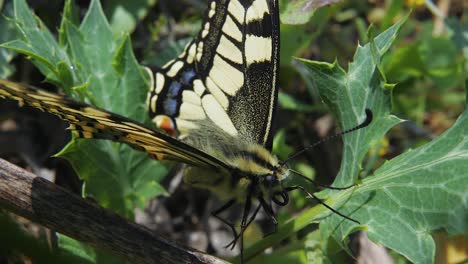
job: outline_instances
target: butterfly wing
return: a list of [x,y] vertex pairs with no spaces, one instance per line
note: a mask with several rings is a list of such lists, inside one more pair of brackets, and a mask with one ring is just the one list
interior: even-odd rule
[[197,129],[197,122],[207,120],[227,133],[269,147],[271,143],[271,133],[278,89],[279,45],[279,30],[278,7],[276,0],[216,0],[210,2],[202,24],[202,28],[195,40],[188,44],[184,52],[177,58],[156,71],[154,85],[148,96],[148,106],[151,117],[158,123],[160,116],[167,116],[171,118],[181,133],[190,135],[190,129]]
[[154,158],[160,160],[171,160],[181,162],[195,166],[215,170],[226,169],[226,165],[215,158],[193,147],[164,134],[145,125],[114,113],[109,112],[89,105],[71,100],[62,96],[37,89],[31,86],[25,85],[4,80],[0,80],[0,97],[12,99],[17,101],[22,105],[28,105],[56,115],[71,124],[69,128],[79,137],[84,138],[89,138],[108,139],[119,142],[125,143],[138,150],[144,151]]

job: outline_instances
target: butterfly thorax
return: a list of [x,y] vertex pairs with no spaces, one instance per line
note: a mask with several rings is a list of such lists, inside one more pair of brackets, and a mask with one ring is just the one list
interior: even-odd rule
[[280,163],[276,156],[260,144],[250,142],[249,140],[244,140],[221,133],[211,133],[209,139],[200,135],[193,137],[198,134],[193,132],[191,137],[187,137],[184,141],[189,144],[217,158],[228,166],[225,170],[213,171],[200,168],[191,168],[187,171],[184,179],[189,184],[212,191],[218,194],[221,198],[228,199],[235,197],[241,200],[245,198],[249,188],[255,184],[255,195],[260,195],[264,196],[272,192],[280,191],[280,182],[288,176],[288,170],[286,166]]

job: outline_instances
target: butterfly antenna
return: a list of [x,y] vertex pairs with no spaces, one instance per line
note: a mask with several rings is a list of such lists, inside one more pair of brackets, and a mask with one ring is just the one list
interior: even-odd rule
[[299,172],[292,169],[287,169],[291,172],[302,178],[307,181],[312,183],[316,186],[324,187],[324,188],[336,190],[343,190],[348,189],[354,186],[354,184],[349,186],[343,187],[335,187],[327,185],[321,184],[311,179],[304,175]]
[[[352,128],[333,135],[329,136],[314,143],[304,148],[296,153],[292,155],[282,162],[282,164],[286,164],[291,160],[297,157],[310,149],[311,149],[325,142],[335,138],[338,137],[342,136],[351,132],[358,130],[367,126],[372,122],[373,118],[373,114],[371,110],[366,108],[365,111],[366,115],[366,119],[362,123],[357,126]],[[296,173],[294,174],[299,174],[291,170],[290,171]],[[308,178],[304,176],[304,177],[308,179]]]

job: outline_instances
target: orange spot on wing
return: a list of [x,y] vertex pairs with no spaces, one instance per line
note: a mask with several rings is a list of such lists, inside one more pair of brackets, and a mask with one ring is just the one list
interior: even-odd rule
[[164,130],[168,135],[175,137],[177,136],[177,131],[175,125],[173,121],[170,117],[166,116],[160,116],[156,122],[156,124],[159,128]]

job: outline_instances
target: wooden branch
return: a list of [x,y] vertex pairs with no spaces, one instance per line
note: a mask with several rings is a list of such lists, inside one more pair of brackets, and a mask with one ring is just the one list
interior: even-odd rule
[[32,221],[95,247],[100,248],[127,259],[132,263],[227,263],[215,257],[176,244],[158,236],[153,232],[140,225],[128,221],[120,216],[82,198],[48,181],[12,164],[0,158],[0,206]]

